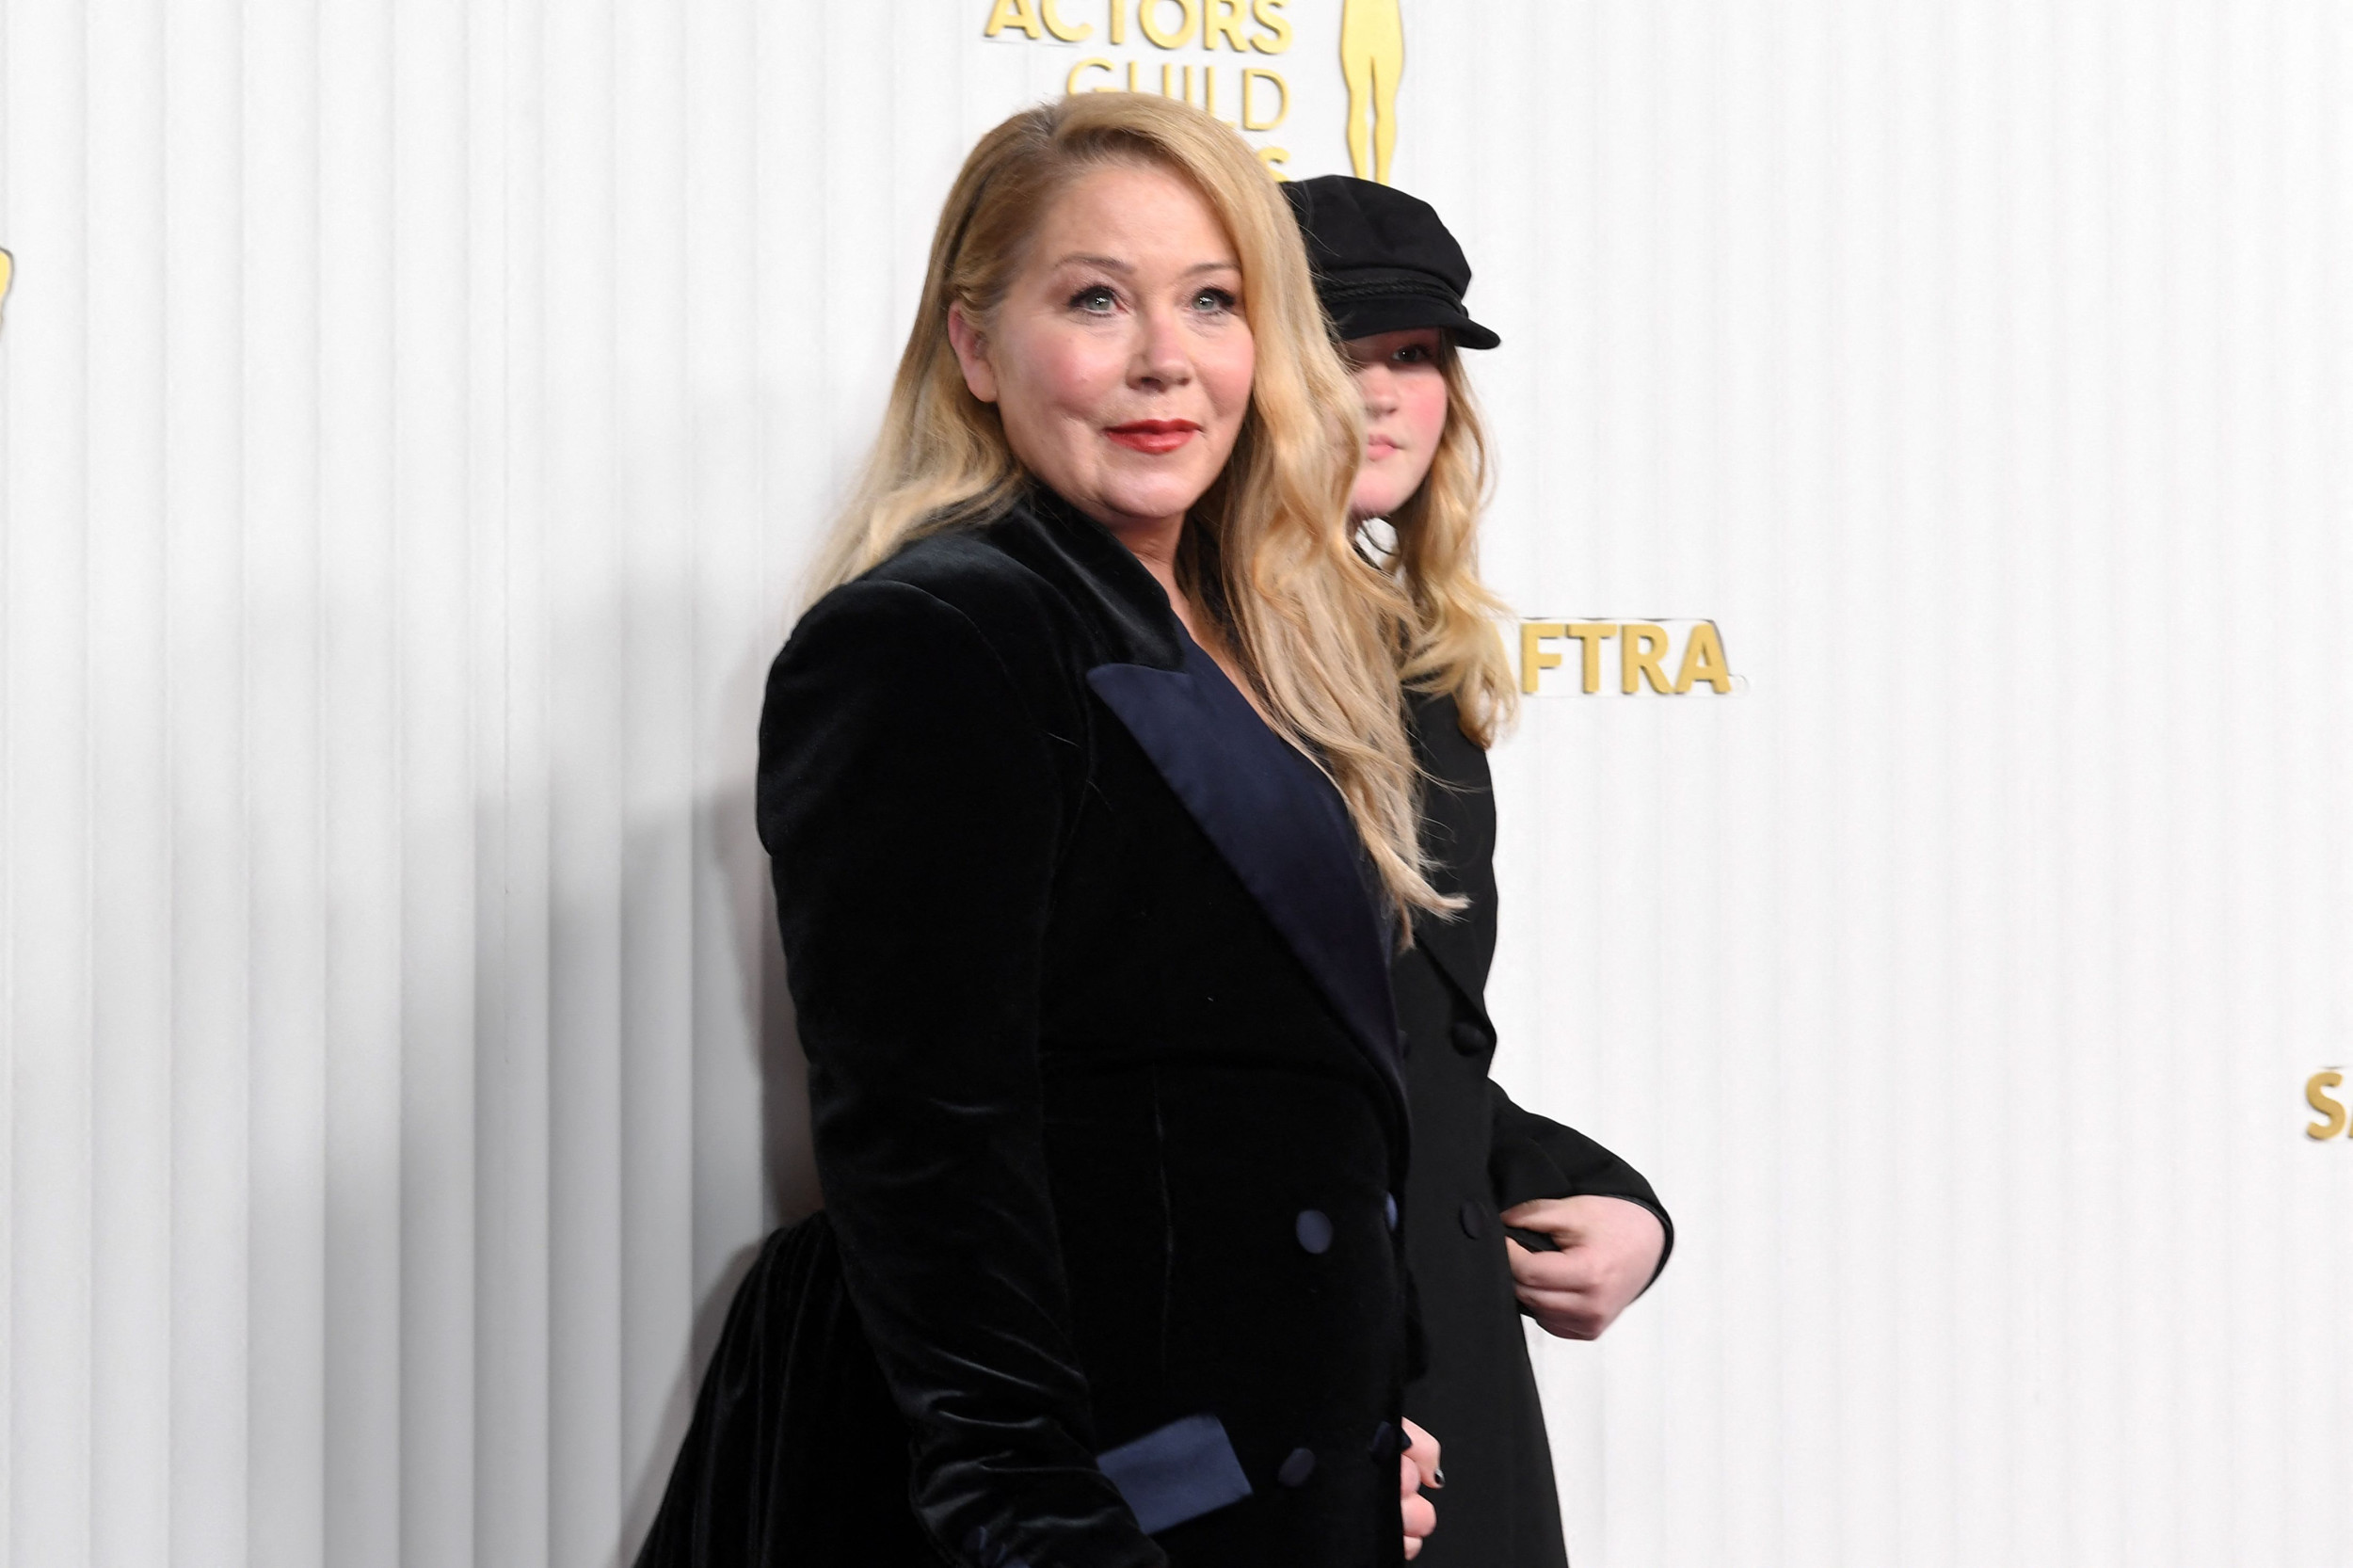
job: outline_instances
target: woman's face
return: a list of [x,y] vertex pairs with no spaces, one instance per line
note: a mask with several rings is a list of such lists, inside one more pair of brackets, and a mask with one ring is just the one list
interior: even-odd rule
[[1082,175],[1054,202],[1032,238],[1028,258],[984,332],[954,310],[949,328],[968,388],[999,408],[1013,453],[1034,476],[1086,514],[1116,531],[1177,523],[1224,470],[1249,404],[1254,370],[1254,340],[1241,308],[1242,275],[1233,248],[1212,210],[1185,180],[1157,167],[1114,165]]
[[1389,516],[1412,497],[1428,473],[1448,416],[1448,391],[1440,361],[1443,329],[1422,327],[1350,340],[1344,344],[1364,403],[1367,424],[1367,448],[1351,499],[1354,520]]

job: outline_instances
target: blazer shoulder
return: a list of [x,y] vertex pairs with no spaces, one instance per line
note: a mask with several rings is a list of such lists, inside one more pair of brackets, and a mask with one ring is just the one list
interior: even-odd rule
[[993,638],[968,609],[969,596],[945,595],[894,576],[870,574],[829,591],[803,615],[769,668],[759,728],[756,812],[763,843],[777,854],[787,804],[833,792],[882,796],[883,785],[915,763],[920,773],[952,759],[967,769],[967,796],[1038,793],[1030,762],[1041,760],[1067,787],[1084,736],[1083,708],[1035,648],[1008,645],[1001,623]]
[[1063,595],[1044,577],[993,544],[983,531],[963,528],[920,540],[854,581],[835,588],[811,607],[797,625],[788,647],[814,639],[856,644],[904,639],[923,648],[941,643],[935,652],[950,657],[978,642],[1049,728],[1075,697],[1086,657],[1083,635]]
[[1450,693],[1414,693],[1409,699],[1410,728],[1418,761],[1433,781],[1457,791],[1487,792],[1492,788],[1492,776],[1486,750],[1464,731],[1458,703]]
[[1087,640],[1053,584],[969,529],[922,539],[809,605],[770,668],[770,710],[762,713],[762,752],[785,708],[778,700],[786,687],[857,688],[885,700],[890,692],[934,699],[952,688],[986,704],[1001,704],[1006,720],[1034,727],[1062,750],[1087,738]]
[[1448,694],[1415,694],[1409,708],[1415,753],[1424,774],[1420,793],[1422,848],[1430,858],[1433,882],[1441,891],[1468,899],[1469,906],[1449,920],[1417,911],[1414,926],[1417,942],[1424,946],[1459,988],[1481,1025],[1486,1025],[1483,990],[1497,937],[1497,890],[1493,864],[1497,823],[1486,750],[1463,732],[1456,700]]
[[959,612],[990,645],[1029,642],[1067,628],[1069,617],[1063,595],[1043,576],[996,545],[984,528],[959,528],[919,540],[850,584],[895,584],[914,588]]
[[1485,749],[1463,732],[1455,700],[1449,694],[1416,695],[1410,706],[1410,726],[1416,757],[1424,774],[1421,790],[1423,847],[1459,885],[1449,889],[1481,898],[1492,895],[1491,861],[1497,833],[1492,775]]

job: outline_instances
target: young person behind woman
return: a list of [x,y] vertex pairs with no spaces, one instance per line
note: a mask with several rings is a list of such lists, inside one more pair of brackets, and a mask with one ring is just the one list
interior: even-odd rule
[[1584,1135],[1516,1107],[1487,1076],[1497,1038],[1482,1000],[1496,938],[1495,815],[1485,749],[1512,715],[1516,693],[1494,621],[1502,607],[1476,575],[1476,530],[1486,485],[1484,440],[1458,350],[1495,347],[1500,340],[1468,317],[1462,299],[1471,274],[1460,248],[1427,203],[1375,183],[1327,175],[1286,186],[1315,265],[1319,291],[1353,364],[1367,421],[1367,452],[1351,501],[1355,520],[1386,524],[1371,550],[1383,558],[1414,607],[1404,665],[1417,752],[1425,774],[1423,840],[1435,886],[1468,904],[1452,919],[1417,907],[1412,949],[1395,961],[1392,984],[1405,1040],[1415,1139],[1407,1187],[1407,1254],[1420,1301],[1428,1370],[1408,1388],[1408,1413],[1446,1439],[1445,1522],[1421,1560],[1437,1568],[1561,1568],[1565,1560],[1548,1444],[1518,1314],[1524,1309],[1555,1336],[1594,1338],[1657,1273],[1672,1244],[1672,1225],[1646,1180]]
[[1235,133],[1160,96],[1089,94],[1015,116],[975,147],[948,199],[879,440],[823,569],[825,587],[773,666],[761,725],[758,799],[809,1082],[824,1213],[770,1240],[733,1304],[642,1564],[1354,1568],[1399,1560],[1431,1522],[1416,1488],[1433,1449],[1401,1443],[1407,1348],[1399,1221],[1408,1119],[1386,961],[1396,917],[1447,904],[1424,875],[1393,652],[1410,614],[1395,584],[1353,552],[1346,509],[1362,427],[1282,199]]

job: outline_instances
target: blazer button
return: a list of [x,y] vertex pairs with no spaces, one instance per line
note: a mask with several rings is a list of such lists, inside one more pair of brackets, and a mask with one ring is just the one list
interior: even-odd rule
[[1295,1222],[1295,1235],[1300,1246],[1310,1255],[1321,1255],[1328,1251],[1334,1239],[1334,1228],[1329,1217],[1320,1210],[1309,1208],[1299,1212]]
[[1397,1429],[1385,1420],[1375,1428],[1369,1452],[1372,1459],[1376,1461],[1396,1457]]
[[1462,1053],[1474,1054],[1492,1046],[1494,1037],[1475,1020],[1462,1019],[1453,1024],[1450,1031],[1451,1043]]
[[1276,1472],[1276,1479],[1284,1487],[1296,1488],[1305,1484],[1312,1475],[1316,1466],[1316,1455],[1305,1447],[1293,1449],[1286,1458]]
[[1399,1208],[1395,1194],[1385,1194],[1385,1213],[1387,1228],[1393,1233],[1397,1230],[1399,1223]]
[[1458,1218],[1464,1233],[1473,1240],[1481,1239],[1484,1232],[1484,1217],[1476,1200],[1465,1200],[1460,1207]]

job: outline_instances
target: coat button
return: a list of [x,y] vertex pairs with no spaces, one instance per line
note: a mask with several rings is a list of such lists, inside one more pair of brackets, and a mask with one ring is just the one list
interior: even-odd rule
[[1482,1212],[1476,1201],[1465,1199],[1460,1207],[1458,1218],[1464,1233],[1474,1240],[1483,1236],[1485,1226]]
[[1385,1215],[1387,1227],[1392,1233],[1397,1230],[1399,1223],[1399,1209],[1397,1200],[1394,1194],[1385,1194]]
[[1385,1420],[1375,1428],[1369,1450],[1371,1458],[1376,1461],[1391,1458],[1396,1454],[1397,1429]]
[[1488,1032],[1474,1020],[1465,1019],[1453,1023],[1450,1032],[1451,1042],[1460,1053],[1474,1054],[1490,1047],[1494,1042]]
[[1309,1208],[1300,1212],[1295,1221],[1295,1235],[1300,1246],[1310,1255],[1321,1255],[1328,1251],[1334,1239],[1334,1228],[1329,1217],[1320,1210]]
[[1316,1455],[1305,1447],[1293,1449],[1286,1458],[1276,1472],[1276,1480],[1286,1487],[1296,1488],[1305,1484],[1312,1475],[1316,1466]]

